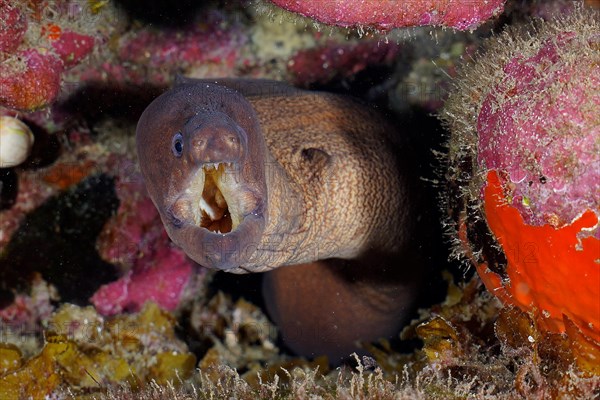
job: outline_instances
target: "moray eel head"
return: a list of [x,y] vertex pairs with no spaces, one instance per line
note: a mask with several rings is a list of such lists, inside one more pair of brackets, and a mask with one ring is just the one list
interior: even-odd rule
[[235,91],[221,86],[208,84],[184,84],[175,87],[154,100],[143,113],[138,123],[136,137],[139,161],[149,194],[158,210],[170,238],[197,262],[206,267],[226,270],[243,266],[256,248],[265,227],[267,196],[264,161],[266,148],[254,110],[248,102]]

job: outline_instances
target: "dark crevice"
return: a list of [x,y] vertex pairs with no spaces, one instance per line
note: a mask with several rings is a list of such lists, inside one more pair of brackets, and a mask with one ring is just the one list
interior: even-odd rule
[[95,245],[97,237],[108,218],[116,211],[119,203],[114,188],[114,179],[104,174],[89,177],[69,190],[49,199],[35,210],[26,216],[0,256],[0,299],[3,300],[0,307],[8,305],[12,300],[15,291],[20,292],[27,289],[34,275],[39,272],[45,280],[57,287],[63,301],[78,304],[86,304],[88,299],[101,285],[117,278],[114,266],[102,260],[97,253]]

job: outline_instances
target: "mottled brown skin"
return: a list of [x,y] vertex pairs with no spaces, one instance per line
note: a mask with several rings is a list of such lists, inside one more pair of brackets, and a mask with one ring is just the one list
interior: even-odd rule
[[[139,162],[150,194],[173,241],[201,265],[237,273],[269,271],[264,280],[264,294],[269,313],[279,327],[285,343],[297,353],[310,356],[327,354],[334,363],[358,349],[355,342],[393,336],[397,333],[413,304],[422,268],[411,240],[416,226],[415,207],[409,200],[414,189],[403,161],[407,151],[398,144],[394,127],[372,109],[350,98],[326,93],[302,91],[274,81],[221,79],[217,83],[205,80],[186,80],[155,100],[140,118],[137,130]],[[209,184],[207,163],[232,163],[217,168],[215,184]],[[208,215],[229,215],[240,223],[208,218]],[[180,137],[184,147],[180,155],[173,145]],[[197,207],[200,196],[208,207]]]

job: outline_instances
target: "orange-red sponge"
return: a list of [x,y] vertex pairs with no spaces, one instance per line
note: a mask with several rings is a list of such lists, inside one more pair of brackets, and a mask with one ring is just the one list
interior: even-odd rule
[[515,305],[527,312],[533,313],[537,319],[538,326],[542,329],[554,332],[565,332],[564,317],[568,318],[580,329],[582,333],[600,343],[600,239],[590,236],[588,231],[598,224],[598,216],[591,210],[586,210],[570,224],[557,229],[550,225],[534,226],[527,224],[517,209],[507,203],[507,197],[511,194],[496,171],[490,171],[487,176],[487,184],[484,191],[485,215],[487,223],[506,257],[505,279],[490,270],[485,263],[478,264],[477,269],[487,288],[505,303]]

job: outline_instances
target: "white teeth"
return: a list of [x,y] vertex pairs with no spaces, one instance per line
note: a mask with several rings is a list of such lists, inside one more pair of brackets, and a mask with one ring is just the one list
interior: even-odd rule
[[203,169],[206,171],[216,171],[220,169],[221,167],[226,168],[231,168],[234,166],[234,162],[222,162],[217,163],[206,163],[202,165]]
[[209,171],[214,170],[214,171],[218,170],[221,166],[226,166],[231,167],[232,165],[232,163],[207,163],[203,165],[203,168],[207,171]]

